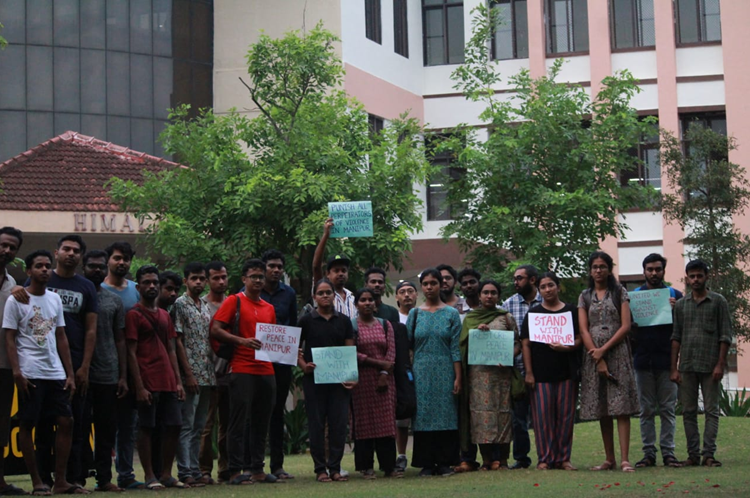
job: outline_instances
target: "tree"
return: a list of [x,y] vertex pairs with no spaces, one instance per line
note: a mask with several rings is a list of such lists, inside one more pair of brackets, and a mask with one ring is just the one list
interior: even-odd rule
[[750,278],[745,271],[750,263],[750,237],[738,229],[734,222],[735,218],[743,215],[750,201],[750,183],[747,178],[745,168],[728,160],[728,152],[737,148],[736,140],[714,131],[696,122],[690,124],[684,136],[686,147],[671,133],[662,131],[660,146],[660,164],[665,170],[672,193],[663,195],[663,214],[666,220],[679,224],[686,233],[683,241],[688,258],[702,258],[709,266],[708,287],[726,297],[733,316],[733,326],[738,337],[750,338]]
[[[0,36],[0,49],[4,49],[7,45],[7,40]],[[2,30],[4,26],[0,22],[0,31]]]
[[593,102],[581,86],[556,83],[563,61],[557,60],[546,77],[532,79],[526,70],[508,78],[515,93],[511,100],[499,98],[493,90],[502,79],[490,55],[490,43],[495,24],[499,21],[491,9],[481,6],[474,11],[472,40],[466,46],[465,63],[452,74],[456,89],[463,91],[468,99],[486,105],[479,118],[488,125],[488,139],[481,139],[473,128],[459,127],[436,149],[440,153],[453,153],[453,166],[465,170],[463,177],[451,183],[449,199],[463,213],[442,229],[446,238],[455,235],[475,266],[497,270],[513,260],[531,261],[570,277],[584,272],[586,259],[605,237],[622,235],[626,227],[617,214],[653,200],[654,189],[638,186],[622,187],[619,178],[622,171],[637,168],[638,159],[631,153],[651,124],[650,120],[640,120],[629,102],[638,89],[636,80],[625,71],[603,80],[601,89]]
[[147,231],[148,246],[169,258],[169,264],[220,258],[236,273],[246,257],[259,256],[267,248],[277,248],[287,254],[287,272],[300,280],[299,291],[306,297],[310,292],[312,254],[328,215],[327,202],[369,200],[373,201],[374,237],[330,241],[329,250],[349,254],[355,268],[373,265],[401,269],[403,253],[410,249],[410,234],[421,230],[420,204],[412,185],[424,182],[430,165],[425,159],[418,122],[405,116],[393,122],[376,136],[370,132],[367,114],[360,105],[340,90],[344,69],[334,53],[335,36],[319,25],[304,35],[294,31],[277,40],[264,35],[247,52],[248,82],[243,82],[259,115],[252,119],[234,112],[220,116],[207,109],[191,120],[186,106],[171,111],[171,123],[160,137],[166,151],[187,167],[147,176],[142,186],[114,178],[111,183],[111,196],[126,210],[157,222]]

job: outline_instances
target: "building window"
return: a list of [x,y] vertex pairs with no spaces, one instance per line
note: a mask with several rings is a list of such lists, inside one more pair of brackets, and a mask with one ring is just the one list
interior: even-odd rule
[[633,157],[638,159],[636,168],[622,171],[620,177],[622,186],[638,185],[645,186],[650,186],[657,190],[661,190],[661,171],[658,157],[659,151],[659,136],[658,125],[655,124],[653,133],[643,136],[637,148],[632,149],[630,153]]
[[366,36],[369,39],[379,44],[382,44],[382,33],[381,10],[381,4],[380,0],[365,0],[365,14]]
[[689,155],[691,150],[690,141],[686,139],[686,134],[690,126],[699,125],[705,128],[709,128],[720,134],[727,135],[727,125],[725,112],[717,112],[715,113],[685,114],[680,116],[681,134],[681,138],[684,152]]
[[655,47],[655,22],[653,0],[611,0],[610,6],[611,32],[612,44],[615,49],[623,49],[639,47]]
[[384,119],[372,114],[368,114],[368,120],[369,130],[372,137],[378,136],[384,127]]
[[677,28],[677,44],[685,44],[721,41],[720,0],[676,0]]
[[394,22],[394,52],[407,58],[409,57],[408,36],[408,25],[407,4],[407,0],[393,0]]
[[527,0],[492,0],[492,8],[499,12],[500,24],[495,31],[492,44],[492,57],[497,60],[518,59],[528,58],[528,33],[527,10]]
[[547,54],[553,54],[583,52],[588,52],[589,46],[587,0],[545,0],[546,13],[545,18],[547,25]]
[[427,180],[427,221],[447,221],[459,216],[463,211],[461,204],[451,203],[449,196],[449,186],[451,182],[459,180],[465,175],[465,169],[453,166],[455,154],[451,151],[447,150],[435,152],[434,147],[435,142],[444,140],[446,136],[427,137],[425,143],[428,155],[433,166],[439,167],[439,171]]
[[428,66],[450,64],[460,64],[464,62],[464,10],[462,1],[448,0],[423,0],[424,64]]

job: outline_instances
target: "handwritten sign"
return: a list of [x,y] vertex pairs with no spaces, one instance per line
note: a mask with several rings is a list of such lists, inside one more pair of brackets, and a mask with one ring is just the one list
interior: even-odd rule
[[372,205],[371,201],[361,201],[357,202],[336,202],[328,204],[329,210],[329,215],[334,221],[334,225],[331,230],[331,237],[337,238],[348,237],[371,237],[373,234],[373,228]]
[[530,341],[550,344],[557,343],[568,346],[574,345],[575,339],[572,313],[568,311],[563,313],[556,314],[536,313],[528,313],[529,337]]
[[356,351],[356,346],[345,346],[341,347],[311,348],[313,362],[316,366],[314,370],[314,380],[316,384],[332,384],[344,382],[351,382],[358,381],[358,371]]
[[650,326],[672,324],[672,309],[669,302],[670,296],[670,292],[668,288],[629,292],[631,310],[636,323],[640,326]]
[[262,348],[254,353],[257,360],[283,364],[288,365],[297,365],[297,359],[299,347],[301,328],[270,324],[258,323],[256,326],[256,337],[262,344]]
[[514,354],[514,332],[510,331],[497,330],[481,331],[477,329],[470,329],[469,334],[468,365],[496,365],[513,366]]

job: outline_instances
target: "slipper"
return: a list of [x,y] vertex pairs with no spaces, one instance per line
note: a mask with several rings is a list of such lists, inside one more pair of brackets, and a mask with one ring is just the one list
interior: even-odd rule
[[546,463],[539,463],[536,467],[537,470],[549,470],[549,465]]
[[81,486],[77,484],[74,484],[60,492],[54,492],[54,494],[80,495],[86,495],[92,493]]
[[287,480],[292,479],[295,477],[294,476],[290,474],[283,469],[280,469],[272,473],[276,477],[281,480]]
[[116,492],[114,493],[124,492],[124,489],[123,489],[111,482],[109,482],[103,485],[99,485],[98,484],[94,491],[105,492]]
[[191,486],[179,480],[172,476],[168,477],[170,478],[163,480],[159,480],[164,487],[168,488],[187,489]]
[[[635,467],[638,468],[652,467],[656,466],[656,461],[654,457],[649,455],[646,456],[636,463]],[[665,460],[665,465],[666,463],[666,457]]]
[[612,470],[615,468],[616,464],[614,461],[605,461],[601,464],[590,468],[591,471],[603,471]]
[[704,457],[701,466],[708,467],[721,467],[722,463],[712,457]]
[[318,474],[316,478],[317,482],[323,482],[327,483],[328,482],[332,482],[332,480],[328,475],[326,472],[322,472]]
[[267,474],[260,472],[261,473],[251,475],[253,482],[264,483],[268,483],[270,484],[279,482],[279,479],[275,475],[271,474]]
[[227,484],[232,485],[249,485],[254,484],[250,476],[246,474],[239,474],[234,478],[227,481]]
[[34,488],[31,494],[34,496],[51,496],[51,492],[50,488],[46,486],[43,486],[39,488]]
[[203,474],[202,476],[197,482],[201,483],[205,485],[216,485],[216,481],[212,479],[211,475],[209,474]]
[[348,481],[348,478],[341,475],[340,473],[336,472],[337,473],[333,473],[330,477],[332,481],[339,482],[344,482]]
[[623,460],[620,465],[623,472],[635,472],[636,469],[626,460]]
[[0,489],[0,496],[18,496],[27,495],[28,493],[22,489],[12,484],[7,484],[4,488]]
[[118,486],[126,490],[139,490],[146,489],[146,483],[138,481],[134,479],[133,480],[127,481],[127,484],[123,483],[123,485]]
[[[673,455],[670,455],[663,458],[663,462],[665,467],[679,468],[683,466],[682,465]],[[638,467],[637,463],[635,467]]]
[[567,471],[577,471],[578,469],[569,461],[563,461],[560,465],[560,469]]
[[197,487],[195,488],[205,487],[206,483],[200,481],[192,477],[187,478],[183,480],[181,479],[177,482],[181,482],[191,487]]
[[689,456],[685,461],[681,462],[681,466],[686,467],[696,466],[700,466],[701,465],[700,458],[697,456]]
[[145,488],[142,489],[147,489],[153,491],[159,491],[165,489],[165,486],[158,480],[156,478],[145,483]]

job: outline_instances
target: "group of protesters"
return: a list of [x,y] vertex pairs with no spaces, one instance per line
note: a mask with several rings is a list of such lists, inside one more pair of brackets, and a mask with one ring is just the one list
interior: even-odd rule
[[[324,259],[333,221],[328,219],[314,255],[312,300],[300,308],[295,290],[284,282],[285,255],[274,249],[246,261],[241,270],[242,290],[228,295],[229,272],[222,261],[186,264],[181,275],[144,264],[128,279],[135,250],[125,241],[90,251],[78,233],[61,237],[54,254],[36,249],[24,258],[27,280],[20,286],[6,270],[23,245],[23,232],[13,227],[0,228],[0,317],[0,443],[7,444],[14,384],[18,393],[19,444],[35,495],[90,493],[85,481],[95,475],[97,491],[201,487],[216,484],[278,483],[295,478],[284,469],[285,410],[295,367],[257,359],[256,324],[275,324],[301,328],[297,365],[301,370],[313,469],[318,482],[347,481],[350,475],[341,465],[348,438],[354,443],[355,469],[365,479],[376,479],[376,465],[385,477],[402,478],[409,463],[406,451],[410,428],[414,439],[410,465],[419,469],[419,476],[449,475],[460,472],[524,469],[531,466],[529,427],[533,427],[538,469],[577,470],[571,459],[575,418],[600,422],[605,458],[593,471],[617,468],[613,425],[616,418],[622,472],[657,465],[656,414],[662,419],[658,447],[665,466],[721,466],[715,459],[720,385],[733,335],[726,299],[706,288],[708,265],[697,259],[686,265],[687,295],[663,283],[667,259],[655,253],[643,260],[644,290],[669,289],[673,321],[669,325],[636,326],[631,315],[628,291],[614,278],[612,257],[600,250],[590,255],[588,285],[574,304],[560,301],[561,278],[530,265],[518,266],[512,279],[515,294],[501,302],[501,285],[468,267],[459,272],[447,264],[423,270],[417,282],[401,281],[395,286],[396,308],[383,302],[387,272],[374,266],[366,271],[364,287],[354,292],[347,288],[351,259],[339,253]],[[356,346],[358,381],[316,384],[313,348]],[[471,334],[506,330],[514,336],[513,365],[479,365],[470,363]],[[549,343],[536,341],[530,316],[548,315],[551,321],[564,314],[572,319],[573,340]],[[631,466],[629,452],[630,418],[639,414],[644,457]],[[682,462],[675,456],[676,408],[678,397],[682,405],[688,454]],[[0,459],[0,495],[28,494],[4,479]],[[706,420],[701,448],[697,419],[700,388]],[[142,480],[137,479],[132,461],[136,447],[143,470]],[[92,466],[86,452],[92,424],[94,433]],[[271,449],[268,473],[265,466],[267,447]]]

